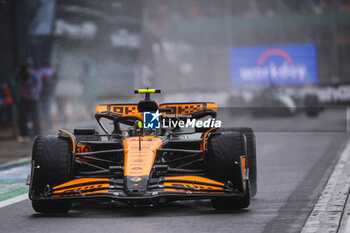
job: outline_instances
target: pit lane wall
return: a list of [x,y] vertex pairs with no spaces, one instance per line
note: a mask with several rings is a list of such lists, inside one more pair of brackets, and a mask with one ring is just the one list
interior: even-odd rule
[[[231,90],[215,91],[211,91],[184,93],[168,93],[163,96],[164,102],[175,101],[173,100],[182,101],[213,101],[217,103],[219,107],[239,107],[244,106],[257,96],[260,91],[267,88],[265,87],[247,87],[245,88],[232,88]],[[298,86],[285,86],[277,87],[279,92],[295,98],[301,99],[310,94],[316,95],[321,103],[330,106],[346,106],[350,104],[350,83],[345,83],[341,84],[328,84],[320,85]],[[233,104],[232,102],[232,98],[236,99]]]
[[313,94],[317,95],[320,101],[321,102],[330,105],[330,106],[335,105],[349,105],[350,103],[350,83],[342,83],[344,84],[340,84],[322,85],[316,86],[294,87],[287,87],[282,89],[282,91],[293,96],[300,97],[304,97],[309,94]]

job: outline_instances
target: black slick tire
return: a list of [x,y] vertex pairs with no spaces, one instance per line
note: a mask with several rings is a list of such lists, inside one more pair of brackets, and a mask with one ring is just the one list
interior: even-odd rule
[[[32,159],[35,165],[33,177],[31,184],[31,189],[33,197],[40,197],[45,193],[45,189],[50,188],[68,181],[69,180],[70,158],[71,145],[69,141],[63,138],[60,138],[56,136],[40,136],[34,141]],[[39,200],[32,200],[32,206],[35,211],[41,213],[67,213],[71,207],[71,203],[66,201],[46,200],[45,201]]]
[[[245,150],[244,135],[240,132],[235,132],[229,131],[225,132],[215,133],[210,136],[208,140],[207,171],[209,177],[216,180],[226,183],[230,181],[235,189],[243,192],[242,175],[240,165],[240,157],[244,154]],[[218,210],[230,210],[247,208],[250,203],[250,195],[249,182],[246,182],[246,191],[243,197],[239,198],[225,197],[220,197],[212,198],[213,207]]]
[[255,134],[252,128],[246,127],[233,127],[231,128],[220,128],[215,131],[216,132],[229,132],[227,131],[236,132],[240,132],[244,134],[245,134],[246,138],[247,148],[247,153],[248,163],[249,173],[250,193],[251,197],[252,197],[256,196],[258,187],[257,182],[257,169],[256,148],[256,139]]

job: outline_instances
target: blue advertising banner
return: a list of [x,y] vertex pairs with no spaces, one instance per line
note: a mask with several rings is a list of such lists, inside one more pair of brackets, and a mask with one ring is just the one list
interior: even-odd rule
[[248,85],[289,84],[295,84],[318,83],[317,65],[317,54],[315,44],[292,44],[290,45],[266,46],[242,47],[232,48],[230,52],[230,57],[231,79],[233,85]]

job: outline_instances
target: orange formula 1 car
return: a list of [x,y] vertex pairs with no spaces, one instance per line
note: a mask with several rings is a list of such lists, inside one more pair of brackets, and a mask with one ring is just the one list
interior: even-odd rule
[[[212,127],[217,114],[217,105],[213,103],[198,102],[158,104],[150,98],[150,93],[160,93],[160,90],[150,89],[141,89],[134,92],[143,94],[147,97],[136,104],[107,104],[97,106],[95,118],[106,134],[100,134],[93,129],[76,129],[72,132],[61,129],[57,136],[38,136],[33,145],[32,164],[29,195],[35,211],[45,213],[66,212],[70,210],[73,202],[79,202],[84,200],[117,201],[133,205],[146,205],[157,204],[175,200],[200,199],[211,199],[214,209],[241,209],[249,206],[251,196],[255,195],[257,190],[255,136],[251,128],[224,128]],[[192,127],[182,128],[187,125]]]

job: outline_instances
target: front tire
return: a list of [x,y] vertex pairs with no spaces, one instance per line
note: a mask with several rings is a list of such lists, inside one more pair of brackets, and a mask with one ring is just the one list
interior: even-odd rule
[[238,128],[232,127],[234,128],[220,128],[215,131],[216,132],[222,132],[235,131],[243,133],[246,137],[247,147],[247,154],[248,162],[249,174],[249,178],[251,197],[252,197],[256,196],[257,190],[257,169],[256,148],[256,139],[255,134],[252,128],[246,127],[236,127]]
[[230,197],[213,198],[211,199],[213,207],[217,210],[227,210],[242,209],[247,208],[250,204],[250,189],[249,182],[247,182],[246,185],[246,193],[242,198],[237,200],[238,199],[228,198]]
[[[207,171],[210,178],[226,183],[229,181],[232,183],[234,189],[241,191],[243,191],[243,185],[242,180],[243,180],[240,163],[240,157],[245,154],[245,146],[244,135],[240,132],[235,132],[229,131],[227,132],[215,133],[211,135],[208,141]],[[250,201],[249,182],[245,181],[246,191],[242,198],[220,197],[212,198],[213,207],[218,210],[227,210],[248,208]]]
[[35,211],[39,213],[43,213],[47,214],[52,213],[66,213],[71,209],[72,205],[70,202],[64,201],[32,201],[32,206]]
[[[55,136],[38,136],[33,145],[33,150],[32,159],[35,165],[33,177],[31,184],[31,195],[34,197],[39,197],[44,196],[45,190],[68,181],[69,180],[71,151],[71,146],[70,142],[62,138]],[[64,213],[68,212],[71,206],[70,202],[53,200],[33,200],[32,203],[33,208],[36,212],[43,213]]]

